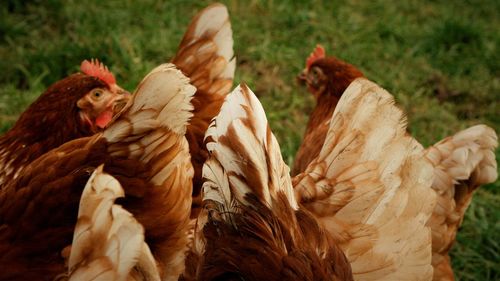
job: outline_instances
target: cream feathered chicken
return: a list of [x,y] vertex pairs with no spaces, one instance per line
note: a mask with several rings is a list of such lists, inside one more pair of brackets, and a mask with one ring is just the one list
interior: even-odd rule
[[[494,130],[484,125],[477,125],[457,133],[426,149],[425,154],[434,166],[434,177],[432,188],[437,194],[437,204],[433,212],[432,218],[428,224],[431,228],[433,233],[433,254],[434,280],[454,280],[453,273],[448,252],[454,243],[457,231],[464,217],[465,212],[472,199],[473,192],[481,185],[493,182],[497,179],[497,164],[495,159],[494,150],[499,144]],[[346,88],[357,78],[363,77],[363,73],[354,66],[337,58],[326,55],[324,49],[318,45],[306,61],[306,67],[298,78],[307,84],[308,89],[314,96],[317,102],[309,121],[304,140],[296,156],[294,167],[294,174],[304,171],[311,161],[318,156],[324,141],[328,127],[328,122]]]
[[179,46],[178,51],[172,61],[184,74],[190,78],[190,83],[195,86],[197,90],[192,100],[194,108],[193,115],[188,126],[186,137],[188,141],[195,173],[193,180],[193,216],[195,216],[201,203],[200,194],[202,183],[202,167],[208,157],[208,153],[203,142],[205,133],[211,121],[218,113],[225,96],[231,91],[236,64],[236,59],[234,58],[232,32],[228,11],[224,5],[215,3],[200,11],[192,20]]
[[[90,137],[73,140],[45,154],[26,167],[22,175],[0,192],[0,261],[2,265],[0,280],[51,280],[57,275],[66,271],[61,251],[71,243],[78,212],[78,206],[83,188],[93,170],[103,163],[105,172],[114,176],[125,189],[125,198],[120,200],[123,205],[145,229],[145,238],[157,263],[162,280],[176,280],[184,267],[184,256],[187,249],[193,173],[185,132],[192,110],[190,100],[196,90],[184,75],[170,63],[158,67],[145,77],[120,116],[103,132]],[[93,251],[92,247],[83,251]]]

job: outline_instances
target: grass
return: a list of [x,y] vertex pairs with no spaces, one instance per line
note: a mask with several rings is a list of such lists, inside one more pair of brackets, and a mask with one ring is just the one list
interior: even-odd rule
[[[291,164],[313,105],[312,97],[295,84],[295,76],[303,67],[306,58],[317,42],[323,44],[328,52],[357,65],[367,76],[390,91],[407,113],[412,134],[426,146],[450,134],[473,124],[486,123],[500,133],[500,34],[500,2],[495,0],[431,1],[347,1],[252,1],[223,1],[231,12],[238,65],[236,82],[247,82],[263,103],[273,130],[279,140],[285,160]],[[50,84],[75,71],[83,59],[97,57],[109,65],[121,85],[131,90],[151,68],[173,56],[190,18],[209,1],[77,1],[39,0],[23,1],[5,0],[0,5],[0,131],[6,131],[26,107]],[[500,280],[500,186],[498,182],[479,189],[468,211],[452,253],[453,265],[458,280]]]

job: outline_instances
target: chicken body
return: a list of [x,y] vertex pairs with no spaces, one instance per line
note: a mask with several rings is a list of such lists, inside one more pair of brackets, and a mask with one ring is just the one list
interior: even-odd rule
[[432,280],[431,254],[431,230],[426,224],[436,203],[434,193],[428,191],[432,183],[432,166],[424,156],[423,147],[405,132],[406,123],[403,113],[395,106],[393,97],[375,84],[363,78],[358,78],[352,82],[338,102],[337,108],[329,123],[329,128],[323,145],[318,156],[307,166],[306,170],[292,179],[298,202],[306,209],[315,215],[317,219],[343,250],[352,268],[354,280]]
[[[129,98],[129,94],[116,84],[112,75],[103,65],[93,61],[92,64],[86,61],[81,64],[94,72],[88,74],[80,73],[71,75],[53,84],[35,101],[24,111],[11,129],[0,138],[0,188],[10,181],[19,176],[24,167],[48,151],[74,139],[89,136],[101,130],[110,121],[113,116]],[[98,74],[106,73],[108,79]]]

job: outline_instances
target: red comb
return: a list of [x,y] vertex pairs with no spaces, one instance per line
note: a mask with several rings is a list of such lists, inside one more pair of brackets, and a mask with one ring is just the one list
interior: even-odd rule
[[317,44],[314,50],[309,56],[306,61],[306,67],[308,70],[310,66],[317,60],[325,57],[325,52],[324,48],[321,45]]
[[114,75],[109,71],[107,67],[96,59],[91,59],[90,63],[88,60],[84,60],[81,64],[80,70],[87,75],[92,76],[98,78],[103,81],[109,85],[117,84]]

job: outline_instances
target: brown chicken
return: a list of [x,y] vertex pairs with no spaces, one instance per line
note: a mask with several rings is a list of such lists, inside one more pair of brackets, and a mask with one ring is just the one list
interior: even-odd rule
[[299,208],[295,198],[290,179],[289,169],[282,159],[279,146],[269,127],[262,107],[256,97],[244,84],[234,90],[226,99],[219,114],[214,120],[207,133],[207,147],[211,155],[203,169],[203,175],[206,180],[203,190],[204,209],[200,215],[193,252],[188,258],[187,271],[183,278],[187,280],[352,280],[351,270],[344,255],[310,213]]
[[22,114],[16,123],[7,133],[0,137],[0,188],[20,175],[24,167],[48,151],[76,138],[89,136],[103,129],[109,122],[113,116],[129,98],[129,94],[117,85],[113,74],[102,64],[97,61],[82,61],[81,68],[82,73],[73,74],[53,84],[34,102]]
[[118,198],[124,197],[124,191],[117,180],[108,174],[103,173],[101,165],[92,175],[83,191],[78,212],[78,217],[68,263],[69,267],[68,274],[58,276],[57,280],[134,280],[160,280],[155,260],[148,246],[145,242],[144,229],[140,223],[129,212],[113,202]]
[[233,56],[233,43],[231,26],[227,9],[224,5],[217,3],[209,6],[198,13],[192,20],[179,46],[178,52],[172,61],[184,74],[190,78],[190,83],[196,87],[197,91],[192,101],[194,107],[193,116],[188,127],[186,136],[189,144],[195,174],[193,181],[193,216],[195,216],[201,202],[200,193],[202,182],[202,167],[208,156],[204,141],[204,135],[211,121],[218,113],[225,97],[232,88],[236,60]]
[[316,106],[310,116],[304,137],[301,145],[296,155],[291,175],[295,175],[303,171],[313,159],[317,157],[325,139],[329,126],[327,122],[331,119],[334,110],[342,94],[352,81],[359,77],[364,77],[361,72],[351,65],[334,57],[325,57],[325,52],[323,48],[318,45],[306,61],[306,67],[303,72],[299,75],[298,79],[305,82],[309,91],[312,93],[316,100]]
[[406,121],[401,110],[396,107],[392,96],[375,84],[363,78],[358,78],[352,82],[338,102],[335,112],[331,118],[325,140],[317,158],[313,159],[304,172],[294,177],[292,181],[298,201],[303,207],[315,215],[317,219],[343,250],[352,268],[354,280],[432,280],[432,264],[431,230],[427,225],[436,204],[435,193],[429,192],[432,182],[433,168],[424,155],[424,150],[418,142],[406,134]]
[[104,164],[104,170],[115,177],[122,184],[126,196],[119,201],[144,227],[146,240],[157,262],[162,280],[176,280],[183,270],[185,253],[187,249],[193,173],[187,141],[185,135],[192,108],[190,100],[196,90],[184,75],[170,63],[158,67],[145,77],[120,115],[105,130],[90,137],[76,139],[48,152],[28,165],[16,180],[9,182],[0,193],[0,261],[2,265],[0,280],[51,280],[57,275],[66,271],[61,251],[71,244],[77,218],[78,207],[83,188],[90,175],[99,165]]
[[[495,132],[490,128],[484,125],[479,125],[467,129],[443,140],[425,151],[426,158],[430,160],[434,168],[434,178],[432,188],[437,194],[437,204],[428,223],[432,230],[432,236],[434,280],[454,280],[448,253],[455,240],[457,230],[472,199],[473,191],[481,185],[493,182],[497,177],[497,164],[495,158],[494,151],[498,144]],[[322,46],[318,46],[307,60],[306,67],[299,77],[301,81],[305,82],[309,90],[316,98],[317,104],[310,118],[303,142],[296,156],[294,167],[295,174],[305,171],[306,167],[318,156],[325,139],[329,120],[346,88],[358,77],[363,77],[362,73],[353,66],[334,57],[326,57]]]

